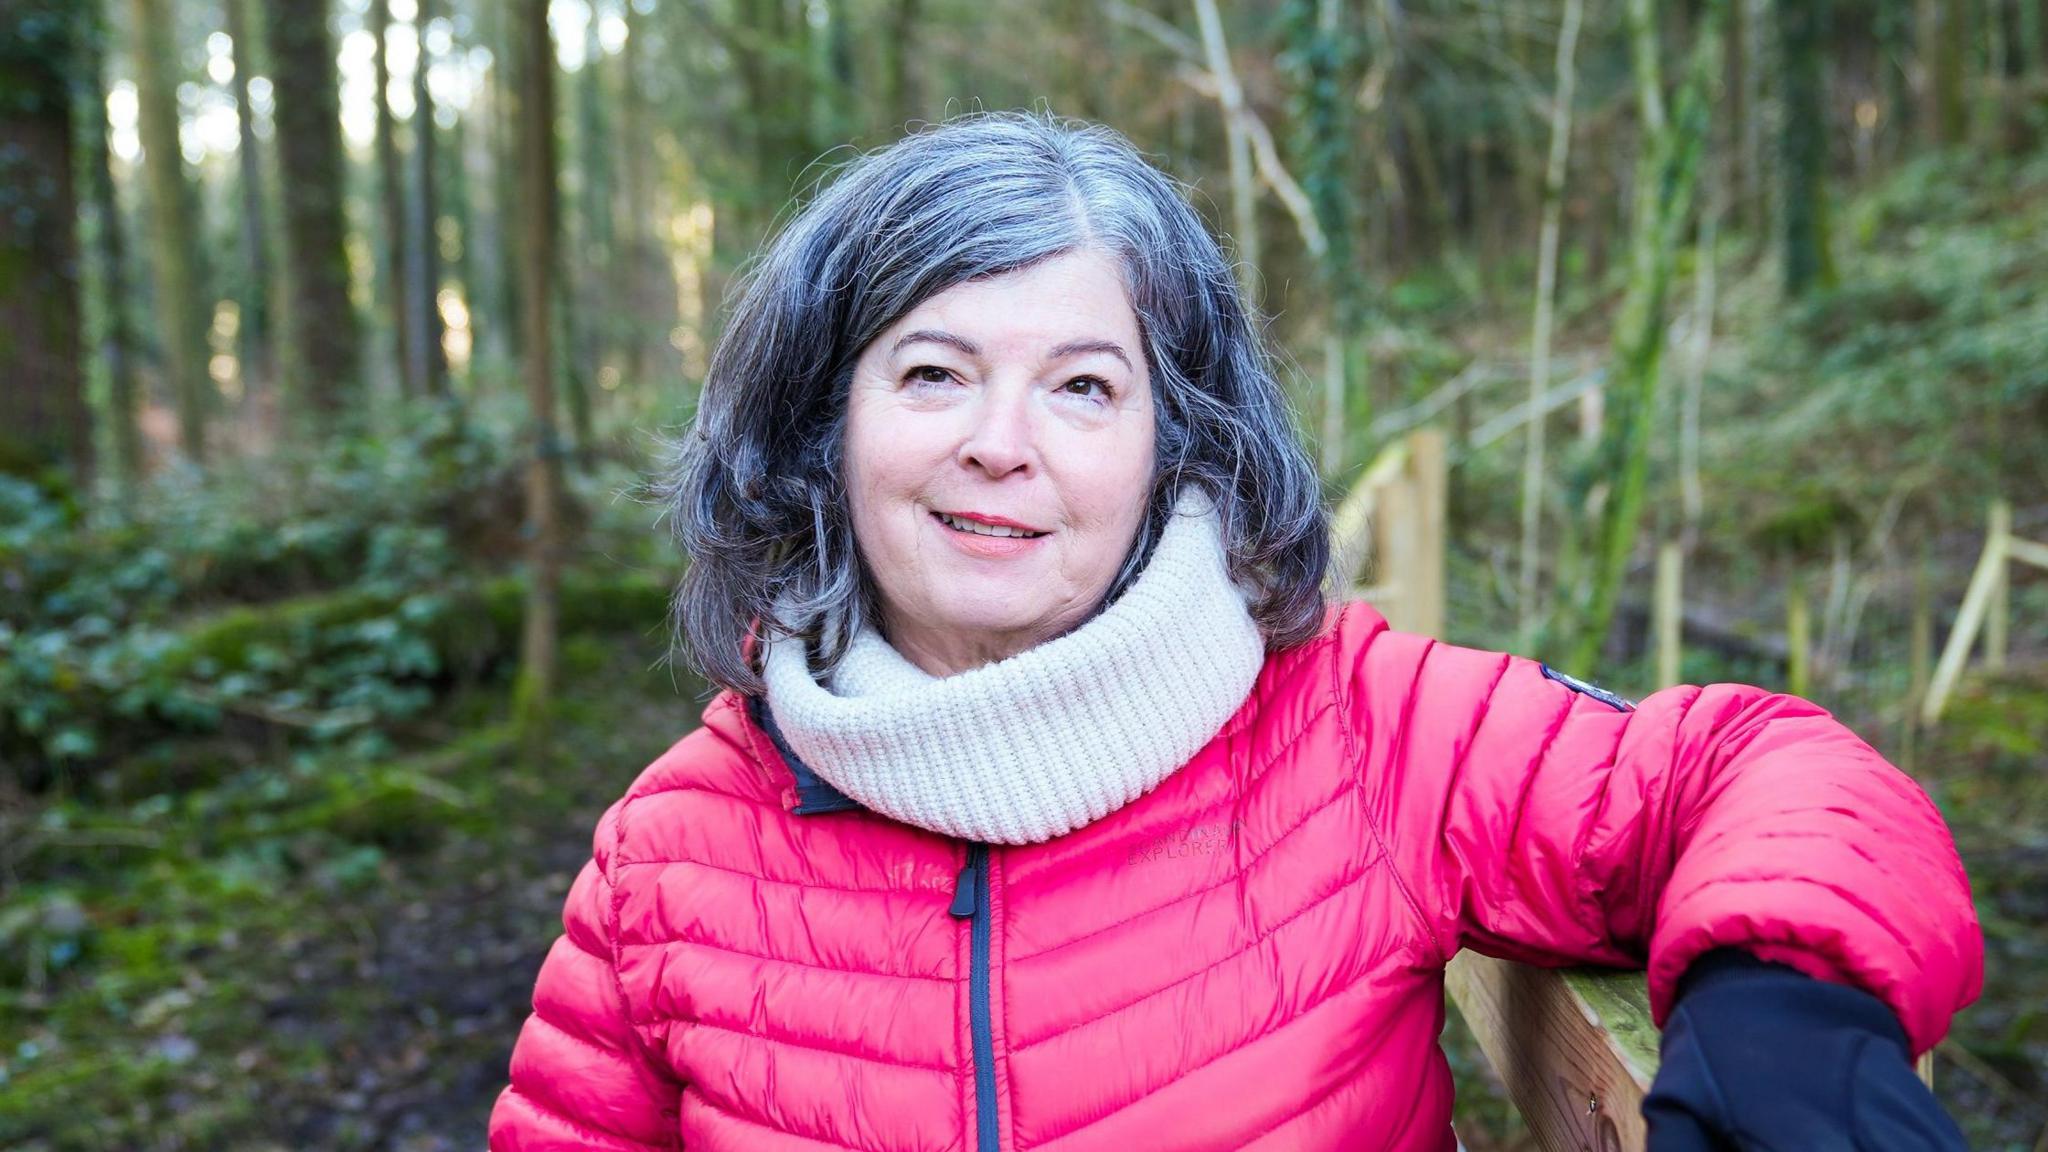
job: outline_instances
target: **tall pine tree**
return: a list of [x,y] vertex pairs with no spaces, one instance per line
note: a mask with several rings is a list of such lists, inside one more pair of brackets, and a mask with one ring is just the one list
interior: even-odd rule
[[177,95],[180,79],[170,0],[132,0],[129,9],[138,95],[139,126],[148,199],[148,237],[164,373],[178,409],[181,450],[194,461],[206,458],[206,427],[216,398],[207,366],[208,314],[197,248],[198,216],[181,151]]
[[74,5],[60,0],[0,0],[0,337],[0,362],[9,365],[6,381],[0,385],[0,472],[36,475],[57,467],[83,481],[90,466],[90,428],[83,388],[76,188],[73,173],[72,66],[81,17]]
[[267,0],[267,30],[274,71],[275,115],[296,394],[292,399],[329,429],[357,415],[359,324],[348,292],[349,274],[345,249],[344,168],[340,131],[337,63],[323,0],[309,6],[299,0]]

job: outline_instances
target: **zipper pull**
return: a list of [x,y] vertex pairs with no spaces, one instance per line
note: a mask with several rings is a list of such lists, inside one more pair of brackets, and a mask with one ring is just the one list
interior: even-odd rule
[[953,917],[964,919],[972,918],[978,911],[978,881],[975,863],[970,856],[970,861],[961,871],[958,877],[952,902],[949,911]]

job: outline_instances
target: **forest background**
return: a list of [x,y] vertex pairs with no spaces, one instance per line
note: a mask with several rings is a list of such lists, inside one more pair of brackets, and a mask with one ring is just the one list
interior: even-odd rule
[[[1448,638],[1533,654],[1633,695],[1675,678],[1788,686],[1831,708],[1928,787],[1959,836],[1990,942],[1990,987],[1938,1051],[1936,1087],[1979,1149],[2048,1149],[2048,580],[2024,566],[1977,574],[1994,516],[2022,541],[2048,534],[2048,0],[1060,0],[1034,5],[911,0],[0,0],[0,1146],[55,1149],[474,1148],[595,814],[695,719],[703,688],[666,656],[665,601],[681,567],[647,483],[689,418],[729,288],[765,235],[840,162],[922,123],[983,109],[1035,108],[1108,122],[1190,185],[1264,312],[1334,503],[1380,450],[1421,426],[1448,437]],[[1461,1135],[1475,1151],[1530,1146],[1453,1017]],[[1976,573],[1986,637],[1938,724],[1919,720],[1927,680]],[[1683,574],[1675,646],[1650,639],[1656,557]]]

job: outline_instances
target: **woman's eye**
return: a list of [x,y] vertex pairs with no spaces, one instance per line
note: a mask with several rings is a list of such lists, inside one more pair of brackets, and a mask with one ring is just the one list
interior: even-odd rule
[[955,378],[949,370],[933,365],[921,365],[911,369],[905,376],[907,382],[933,385],[949,383]]
[[1105,398],[1112,394],[1107,381],[1099,377],[1089,376],[1080,376],[1070,380],[1061,386],[1062,391],[1072,395]]

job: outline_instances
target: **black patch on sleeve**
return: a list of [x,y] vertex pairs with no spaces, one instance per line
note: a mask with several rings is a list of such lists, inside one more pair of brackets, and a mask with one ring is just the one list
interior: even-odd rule
[[1629,712],[1635,710],[1633,702],[1611,691],[1556,670],[1547,664],[1542,664],[1541,669],[1544,676],[1562,684],[1577,693],[1588,696],[1618,711]]

